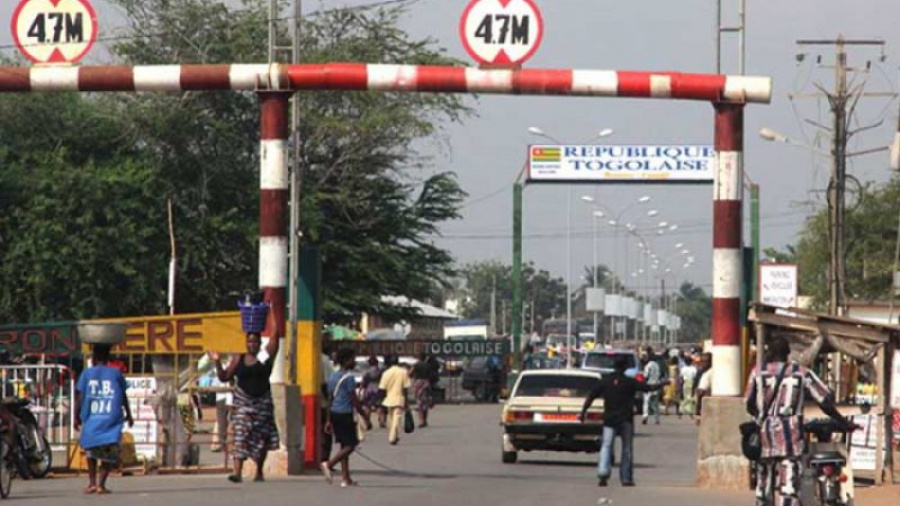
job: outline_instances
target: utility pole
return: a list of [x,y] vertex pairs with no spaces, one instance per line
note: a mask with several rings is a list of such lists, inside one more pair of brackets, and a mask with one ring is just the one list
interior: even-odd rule
[[[512,332],[514,368],[521,369],[521,337],[524,318],[522,292],[523,285],[522,272],[522,208],[523,184],[518,180],[513,186],[513,256],[512,279]],[[532,305],[532,332],[533,328],[533,303]]]
[[492,287],[490,309],[491,336],[496,336],[497,332],[496,295],[496,274],[492,274]]
[[[828,273],[829,295],[829,315],[841,315],[845,306],[846,289],[845,236],[846,194],[846,161],[848,156],[846,150],[849,138],[857,132],[872,127],[864,127],[855,131],[849,131],[849,125],[858,102],[863,96],[877,96],[882,94],[863,93],[863,85],[848,88],[848,72],[869,71],[848,67],[847,46],[881,46],[883,55],[884,41],[873,39],[847,40],[841,35],[835,40],[797,40],[797,46],[831,46],[835,47],[834,86],[833,91],[827,91],[823,86],[816,84],[821,93],[811,94],[815,97],[824,96],[828,101],[832,116],[831,137],[831,147],[832,169],[828,187],[829,231],[829,269]],[[806,54],[802,53],[797,58],[802,61]]]
[[759,264],[761,243],[760,232],[760,202],[759,185],[753,182],[750,187],[751,237],[752,261],[752,274],[750,286],[750,301],[756,301],[758,297]]

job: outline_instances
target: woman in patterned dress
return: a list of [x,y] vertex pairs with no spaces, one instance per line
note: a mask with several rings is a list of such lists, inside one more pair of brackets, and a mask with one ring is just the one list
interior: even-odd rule
[[218,378],[222,383],[236,379],[233,403],[234,448],[233,452],[234,472],[227,478],[234,483],[241,483],[243,464],[246,459],[252,459],[256,464],[256,474],[254,480],[258,482],[264,481],[263,466],[268,452],[279,448],[279,439],[274,417],[274,406],[271,395],[270,377],[280,341],[277,337],[271,338],[266,347],[267,357],[265,361],[258,358],[261,346],[260,334],[250,333],[247,336],[247,352],[232,358],[227,368],[223,368],[219,354],[215,352],[210,352],[210,357],[215,364]]

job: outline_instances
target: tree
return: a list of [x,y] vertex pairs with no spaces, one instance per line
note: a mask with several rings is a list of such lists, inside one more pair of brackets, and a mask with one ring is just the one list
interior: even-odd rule
[[[497,331],[512,328],[512,267],[496,261],[486,261],[469,264],[460,270],[465,285],[464,300],[462,306],[465,318],[491,320],[491,300],[496,290]],[[539,331],[544,320],[554,317],[565,310],[565,298],[566,286],[564,280],[552,277],[548,271],[536,269],[532,262],[524,264],[522,269],[523,281],[523,317],[526,323],[523,327],[523,331]]]
[[[0,223],[0,250],[4,255],[3,282],[7,287],[0,297],[0,313],[22,322],[48,318],[111,316],[157,312],[164,308],[169,247],[165,219],[166,199],[174,199],[179,258],[178,307],[179,312],[232,309],[239,292],[257,287],[259,129],[257,99],[254,93],[192,92],[180,94],[51,95],[3,97],[0,130],[2,216]],[[365,311],[401,319],[408,311],[381,304],[381,295],[427,296],[453,272],[452,258],[431,241],[441,222],[455,218],[464,195],[452,173],[435,171],[410,146],[434,134],[440,121],[457,121],[469,113],[460,98],[452,95],[299,92],[302,107],[303,199],[301,206],[303,235],[322,252],[326,319],[346,321]],[[203,0],[115,0],[128,22],[112,54],[127,64],[256,63],[266,60],[268,1],[246,0],[237,8]],[[397,28],[398,9],[330,11],[304,22],[303,61],[363,61],[385,63],[453,64],[430,40],[414,40]],[[44,236],[62,226],[51,247],[75,235],[93,248],[91,256],[116,268],[89,268],[56,256]],[[71,283],[77,290],[49,289]],[[31,295],[25,305],[17,289]],[[36,194],[48,200],[35,207]],[[69,213],[48,214],[55,208]]]
[[[897,235],[897,210],[900,206],[900,180],[894,178],[882,185],[867,184],[862,190],[858,206],[847,211],[845,229],[846,299],[876,300],[889,298],[892,283]],[[796,259],[799,266],[800,288],[802,294],[812,296],[814,307],[825,309],[829,300],[828,275],[830,258],[828,216],[827,210],[823,209],[807,219],[796,245]]]
[[703,289],[689,282],[683,282],[677,295],[678,299],[676,303],[675,312],[682,317],[681,337],[683,342],[699,342],[711,336],[711,313],[712,306],[710,298]]

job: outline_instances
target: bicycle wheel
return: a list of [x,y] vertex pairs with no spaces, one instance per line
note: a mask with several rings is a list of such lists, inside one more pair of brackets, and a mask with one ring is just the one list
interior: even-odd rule
[[10,453],[11,449],[6,440],[6,439],[0,436],[0,497],[5,499],[9,496],[11,489],[11,485],[14,471]]

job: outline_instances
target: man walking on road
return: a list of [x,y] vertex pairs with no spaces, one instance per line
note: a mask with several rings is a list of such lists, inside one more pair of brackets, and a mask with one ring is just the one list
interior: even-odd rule
[[[644,364],[643,372],[646,379],[646,383],[651,386],[659,384],[662,378],[662,374],[659,365],[654,359],[652,348],[648,347],[641,358]],[[643,400],[643,416],[642,423],[646,425],[650,416],[654,415],[656,424],[660,425],[660,393],[656,391],[644,393]]]
[[604,402],[604,425],[602,433],[602,443],[598,465],[599,486],[606,487],[611,473],[611,459],[613,442],[616,434],[622,439],[622,453],[620,467],[620,479],[623,486],[629,487],[635,485],[633,475],[634,404],[636,392],[657,392],[667,384],[669,380],[650,386],[624,374],[629,367],[627,357],[616,357],[614,373],[603,376],[599,384],[585,400],[579,419],[583,422],[590,407],[597,398],[602,398]]
[[790,348],[786,339],[778,337],[768,344],[769,360],[761,374],[755,367],[747,384],[746,404],[748,413],[756,419],[760,429],[762,453],[758,466],[756,494],[758,506],[776,504],[780,506],[801,506],[799,495],[802,474],[801,458],[805,448],[803,436],[803,411],[806,395],[810,396],[821,408],[825,414],[849,428],[853,425],[839,413],[834,404],[833,395],[828,388],[815,374],[796,363],[789,361]]
[[384,391],[384,398],[382,405],[388,410],[389,430],[389,444],[394,445],[398,444],[400,427],[403,420],[405,411],[408,407],[408,393],[411,383],[407,369],[401,366],[396,357],[385,357],[385,365],[387,369],[382,375],[379,385],[379,389]]

